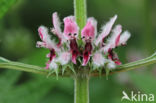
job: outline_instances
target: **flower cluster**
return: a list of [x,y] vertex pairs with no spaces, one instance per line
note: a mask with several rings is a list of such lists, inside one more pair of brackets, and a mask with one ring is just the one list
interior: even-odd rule
[[[61,30],[61,24],[57,13],[56,12],[52,14],[53,29],[52,27],[51,32],[57,36],[59,40],[58,44],[53,40],[52,40],[50,34],[49,36],[48,29],[44,26],[40,26],[38,29],[39,35],[42,41],[42,42],[38,41],[37,43],[37,47],[42,47],[46,48],[50,50],[50,53],[46,56],[50,59],[49,60],[46,65],[46,69],[52,69],[57,70],[60,65],[64,66],[70,63],[75,64],[76,66],[77,62],[81,62],[81,66],[86,66],[90,64],[95,68],[105,67],[106,68],[112,69],[116,67],[116,65],[120,65],[121,63],[117,55],[114,51],[115,47],[126,45],[127,40],[130,38],[130,32],[126,31],[122,33],[122,26],[120,25],[116,25],[113,29],[113,25],[117,18],[117,14],[109,20],[104,26],[103,25],[101,31],[98,35],[97,30],[97,21],[92,17],[88,18],[86,24],[82,30],[80,32],[80,30],[74,16],[70,16],[66,17],[63,19],[64,25],[64,30]],[[78,45],[78,41],[83,41],[83,45]],[[112,35],[108,38],[108,34]],[[81,35],[81,39],[80,36],[77,35]]]

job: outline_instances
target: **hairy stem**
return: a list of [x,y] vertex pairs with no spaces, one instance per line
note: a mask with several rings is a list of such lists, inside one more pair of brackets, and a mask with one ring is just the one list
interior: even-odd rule
[[[88,72],[86,72],[86,69],[82,69],[78,70],[78,71],[74,79],[75,79],[75,83],[74,88],[75,88],[74,95],[74,103],[89,103],[89,77]],[[78,37],[79,37],[78,41],[78,45],[81,46],[82,42],[83,43],[81,39],[81,31],[85,25],[86,23],[87,12],[86,9],[86,0],[74,0],[74,11],[76,19],[76,21],[79,27],[80,28]]]
[[[1,57],[0,58],[0,68],[2,68],[18,70],[22,71],[35,73],[40,74],[47,75],[52,71],[48,70],[47,70],[41,67],[27,64],[16,62],[10,61],[5,59]],[[110,72],[111,74],[119,72],[123,72],[139,68],[140,67],[147,66],[153,64],[155,64],[156,62],[156,53],[153,54],[153,55],[144,59],[139,60],[134,62],[132,62],[118,66],[118,67]],[[64,74],[64,75],[61,74],[63,73],[59,73],[59,76],[67,76],[65,77],[70,76],[71,76],[74,74],[70,71],[66,71]],[[90,74],[92,76],[99,76],[99,75],[98,71],[95,71]],[[55,76],[55,74],[53,73],[48,76]],[[105,72],[101,73],[104,75],[105,75]]]
[[[81,31],[84,26],[85,26],[86,22],[87,15],[86,6],[86,0],[74,0],[74,11],[76,19],[76,21],[80,29],[79,31]],[[79,36],[77,37],[79,37],[78,44],[80,45],[82,42],[81,38],[81,34],[79,32]]]
[[75,89],[74,92],[74,103],[89,103],[89,77],[88,72],[84,72],[84,70],[81,70],[83,71],[79,73],[75,76],[74,81],[75,81],[74,88]]

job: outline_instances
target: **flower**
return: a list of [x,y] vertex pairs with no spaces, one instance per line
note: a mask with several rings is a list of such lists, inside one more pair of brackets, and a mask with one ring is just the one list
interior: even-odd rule
[[[86,24],[82,30],[80,32],[79,29],[78,24],[77,24],[74,16],[70,16],[66,17],[63,19],[64,25],[64,29],[62,32],[61,27],[61,23],[58,16],[57,12],[56,12],[52,14],[53,29],[52,27],[51,32],[58,37],[59,41],[58,43],[54,43],[53,37],[51,41],[51,36],[49,35],[48,30],[45,26],[40,26],[38,29],[39,35],[42,41],[38,41],[37,43],[37,47],[42,47],[46,48],[50,50],[50,53],[46,56],[50,59],[48,60],[46,68],[48,69],[52,69],[56,70],[57,69],[61,66],[68,65],[72,62],[74,64],[78,66],[82,65],[83,66],[91,66],[88,63],[92,65],[97,68],[102,67],[104,67],[109,69],[113,69],[117,66],[115,65],[120,65],[121,63],[117,55],[114,50],[116,47],[126,45],[127,40],[130,38],[131,34],[127,31],[126,31],[122,33],[122,27],[120,24],[116,25],[113,29],[113,24],[114,24],[117,18],[117,14],[109,20],[103,27],[102,25],[101,31],[98,35],[97,30],[97,21],[92,17],[88,18]],[[85,45],[78,45],[78,41],[83,41],[84,43],[83,44]],[[110,34],[112,35],[106,40],[106,37]],[[77,59],[78,57],[80,57],[78,62]],[[80,36],[77,35],[81,35],[81,39]],[[82,57],[83,59],[80,58]]]

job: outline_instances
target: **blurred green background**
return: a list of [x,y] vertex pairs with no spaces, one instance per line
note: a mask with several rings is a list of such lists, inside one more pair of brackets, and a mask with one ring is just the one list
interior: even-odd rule
[[[43,48],[39,49],[35,47],[36,41],[40,40],[37,32],[37,28],[41,25],[44,25],[48,27],[52,27],[51,14],[56,11],[59,13],[61,19],[66,16],[73,14],[73,0],[0,0],[0,56],[13,60],[22,62],[30,64],[38,65],[44,67],[47,60],[45,56],[49,51]],[[88,0],[87,3],[88,16],[94,16],[98,21],[98,29],[105,23],[109,20],[109,18],[116,14],[118,15],[118,20],[117,18],[116,24],[120,23],[123,27],[123,30],[129,30],[132,35],[126,47],[120,47],[116,49],[121,60],[124,63],[137,60],[146,57],[151,54],[156,50],[156,28],[156,0]],[[51,77],[47,78],[44,76],[28,73],[11,70],[0,69],[0,103],[73,103],[73,80],[70,78],[59,78],[59,80]],[[130,94],[131,91],[135,91],[136,94],[139,90],[142,93],[151,93],[156,95],[156,65],[153,65],[136,70],[123,73],[120,73],[109,76],[109,81],[104,77],[91,78],[90,83],[90,103],[121,103],[122,92],[123,90]],[[127,103],[127,101],[123,101],[123,103]]]

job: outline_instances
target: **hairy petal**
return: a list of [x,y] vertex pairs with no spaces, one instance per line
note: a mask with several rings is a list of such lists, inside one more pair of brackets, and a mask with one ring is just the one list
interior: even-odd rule
[[114,52],[112,52],[114,51],[110,49],[108,53],[108,59],[109,59],[115,62],[116,65],[121,65],[121,63],[119,59],[117,54]]
[[53,48],[52,51],[51,49],[49,54],[47,54],[47,56],[49,59],[49,60],[46,64],[46,69],[49,69],[49,65],[50,67],[49,63],[51,63],[56,56],[55,51]]
[[41,25],[38,29],[39,35],[42,41],[43,42],[37,42],[37,47],[44,47],[50,49],[50,50],[55,49],[57,51],[59,51],[59,49],[54,42],[54,40],[53,42],[50,38],[50,35],[48,33],[48,29],[46,27],[42,26]]
[[78,49],[78,45],[77,44],[76,39],[71,39],[70,42],[70,51],[72,55],[72,61],[75,65],[76,63],[76,59],[79,54],[80,54]]
[[119,45],[125,45],[128,39],[129,39],[131,35],[128,31],[124,31],[126,32],[122,33],[120,38]]
[[59,56],[57,60],[60,64],[61,62],[61,65],[65,65],[65,64],[69,63],[70,59],[71,59],[70,52],[62,52],[58,54],[60,55]]
[[85,46],[85,49],[83,53],[83,64],[81,65],[85,66],[88,62],[90,58],[92,50],[92,46],[91,42],[87,42]]
[[107,45],[102,48],[104,51],[104,52],[108,52],[109,49],[112,49],[116,47],[117,46],[118,46],[120,39],[120,35],[122,31],[122,26],[121,25],[117,25],[113,30],[113,34],[112,35],[109,39],[107,44],[105,44]]
[[111,18],[109,22],[105,23],[107,24],[102,27],[102,31],[99,35],[96,41],[95,40],[95,45],[97,45],[101,42],[102,42],[105,37],[109,34],[116,19],[117,19],[117,15],[115,15],[115,16]]
[[51,61],[49,65],[49,69],[58,69],[58,65],[54,59],[53,61]]
[[115,63],[111,60],[107,60],[108,64],[107,63],[107,68],[111,70],[116,68],[116,67]]
[[54,34],[56,34],[59,38],[64,39],[62,38],[63,34],[62,36],[61,25],[60,20],[58,16],[57,12],[55,12],[52,14],[52,18],[54,29],[53,28],[54,32],[53,30]]
[[75,20],[75,17],[73,16],[67,16],[69,17],[65,17],[64,20],[64,34],[68,39],[77,38],[79,30],[79,28]]
[[83,29],[82,29],[81,33],[81,37],[85,39],[86,40],[90,40],[88,39],[93,40],[95,36],[97,33],[97,21],[92,17],[93,18],[88,18],[87,23]]
[[106,64],[106,60],[100,52],[96,52],[93,57],[93,64],[99,67],[104,65],[105,62]]

